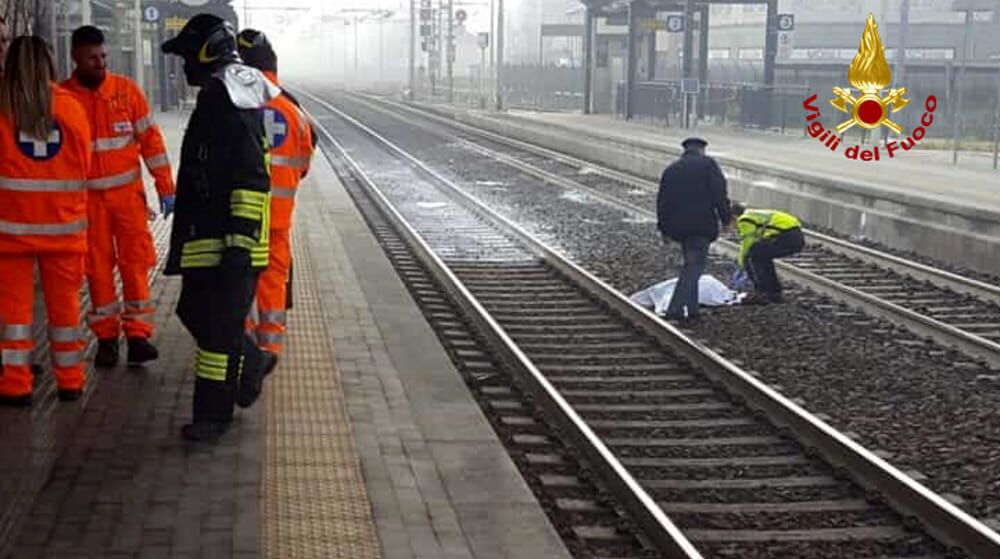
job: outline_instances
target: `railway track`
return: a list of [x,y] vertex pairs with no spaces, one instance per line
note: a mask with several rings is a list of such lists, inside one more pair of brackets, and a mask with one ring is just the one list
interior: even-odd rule
[[[739,368],[647,312],[473,198],[427,165],[322,99],[305,94],[327,116],[317,121],[335,128],[332,133],[321,126],[331,161],[352,187],[362,189],[405,240],[409,249],[462,311],[464,320],[520,383],[638,526],[652,547],[667,557],[899,558],[996,557],[1000,552],[998,535]],[[392,169],[380,169],[378,185],[355,158],[356,153],[380,152],[375,158]],[[484,353],[471,347],[456,356],[474,364]],[[551,475],[548,485],[572,486],[574,479]],[[351,145],[348,151],[334,136]]]
[[[806,230],[808,242],[806,250],[792,258],[777,262],[778,268],[802,285],[905,327],[919,335],[928,337],[986,361],[993,367],[1000,366],[1000,287],[814,231]],[[445,129],[466,148],[554,185],[586,193],[614,207],[646,219],[655,218],[656,183],[606,168],[560,153],[469,126],[401,103],[352,95],[353,100],[396,119]],[[723,238],[715,246],[732,257],[738,249],[738,243]]]

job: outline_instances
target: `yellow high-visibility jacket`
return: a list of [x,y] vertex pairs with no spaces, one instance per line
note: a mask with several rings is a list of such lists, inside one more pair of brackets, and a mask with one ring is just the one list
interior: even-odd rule
[[747,209],[739,218],[737,222],[737,231],[742,243],[738,257],[738,266],[743,269],[746,256],[753,245],[763,239],[771,238],[783,232],[802,227],[800,221],[794,216],[788,213],[775,210]]

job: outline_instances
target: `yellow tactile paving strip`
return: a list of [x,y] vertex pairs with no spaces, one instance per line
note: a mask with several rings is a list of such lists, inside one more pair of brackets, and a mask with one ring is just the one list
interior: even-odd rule
[[284,354],[278,368],[266,385],[266,462],[264,466],[262,513],[264,557],[278,559],[340,558],[361,559],[380,557],[380,548],[370,504],[345,405],[340,372],[336,369],[306,243],[293,236],[294,272],[294,309],[289,313],[288,336]]

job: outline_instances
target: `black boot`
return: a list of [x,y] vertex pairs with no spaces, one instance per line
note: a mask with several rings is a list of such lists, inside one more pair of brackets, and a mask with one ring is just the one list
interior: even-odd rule
[[33,398],[31,393],[20,396],[0,396],[0,406],[7,407],[31,407]]
[[127,338],[127,363],[131,366],[136,365],[140,365],[148,361],[154,360],[158,358],[158,349],[148,340],[144,338]]
[[226,421],[226,422],[203,420],[197,420],[192,423],[184,425],[181,430],[182,438],[188,441],[195,442],[214,442],[229,430],[232,422]]
[[98,347],[95,359],[95,365],[101,367],[114,367],[118,365],[119,359],[119,341],[117,337],[112,339],[98,339]]
[[79,389],[58,389],[57,394],[59,401],[64,402],[72,402],[78,400],[82,395],[83,391]]
[[263,382],[265,377],[273,371],[277,364],[278,358],[277,354],[267,351],[261,351],[261,362],[259,367],[251,371],[244,371],[240,379],[236,397],[236,404],[243,408],[247,408],[254,404],[262,391]]

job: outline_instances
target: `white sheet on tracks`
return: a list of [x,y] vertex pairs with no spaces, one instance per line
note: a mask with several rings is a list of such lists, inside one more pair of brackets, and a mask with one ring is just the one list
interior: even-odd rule
[[[746,294],[732,290],[713,276],[704,273],[699,279],[698,292],[699,304],[707,306],[720,306],[738,304]],[[659,315],[664,315],[668,307],[678,279],[674,278],[659,283],[638,292],[630,297],[631,301],[646,308],[651,308]]]

